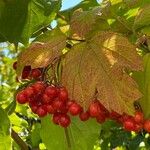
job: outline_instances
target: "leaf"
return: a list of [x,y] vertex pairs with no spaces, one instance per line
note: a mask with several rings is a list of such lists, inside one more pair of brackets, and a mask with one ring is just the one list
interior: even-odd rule
[[142,72],[135,72],[133,73],[133,77],[137,82],[142,93],[143,93],[143,97],[139,100],[141,106],[144,113],[144,117],[146,118],[150,118],[150,111],[149,107],[150,105],[150,95],[149,97],[150,93],[150,55],[148,52],[145,56],[144,54],[143,60],[144,64],[144,71]]
[[100,132],[101,128],[100,124],[98,124],[95,120],[91,119],[89,119],[89,120],[85,122],[81,122],[81,121],[78,117],[74,117],[73,119],[72,117],[72,121],[70,127],[69,126],[70,135],[72,150],[93,150],[95,144],[98,139]]
[[[71,118],[72,122],[68,129],[67,127],[67,129],[69,134],[69,139],[71,143],[71,147],[70,150],[92,150],[97,139],[98,139],[101,127],[96,121],[91,119],[86,122],[82,122],[77,118],[73,117],[75,118]],[[40,134],[43,142],[48,150],[52,150],[56,149],[61,150],[66,150],[67,148],[67,143],[65,133],[63,128],[54,124],[53,123],[48,115],[47,117],[43,118],[41,124],[42,126]]]
[[58,10],[60,9],[61,5],[61,0],[54,0],[56,1],[50,0],[29,0],[31,1],[23,0],[10,0],[8,1],[1,1],[0,4],[0,35],[2,35],[2,39],[6,41],[9,41],[14,43],[18,42],[22,42],[24,44],[28,44],[29,39],[32,35],[33,33],[50,24],[50,23],[55,17]]
[[6,113],[1,107],[0,109],[0,149],[3,150],[11,150],[11,141],[9,127],[10,129],[10,122]]
[[65,48],[66,44],[66,38],[64,34],[60,31],[56,29],[56,30],[49,31],[49,33],[47,33],[47,37],[45,42],[41,40],[43,42],[38,43],[36,42],[32,43],[30,47],[23,51],[18,58],[18,61],[17,74],[20,76],[24,67],[24,66],[31,65],[32,68],[44,67],[51,63],[57,57],[61,55],[61,51]]
[[66,141],[65,137],[64,130],[63,128],[54,124],[51,120],[49,116],[46,117],[41,120],[41,130],[40,135],[43,142],[46,146],[47,149],[50,150],[65,150],[67,149],[66,145]]
[[2,4],[0,10],[0,33],[5,39],[5,41],[15,42],[19,41],[25,22],[27,15],[28,5],[28,1],[24,0],[10,0],[12,1],[8,1],[2,2]]
[[96,32],[98,33],[88,41],[80,44],[75,45],[68,53],[64,61],[62,80],[63,85],[68,89],[71,99],[74,99],[86,110],[93,99],[97,90],[98,92],[98,98],[101,103],[109,110],[114,110],[120,113],[126,112],[127,113],[132,113],[134,109],[132,103],[138,99],[142,96],[138,89],[138,86],[134,80],[130,76],[125,73],[125,69],[139,70],[143,70],[142,62],[140,58],[136,52],[136,47],[129,42],[126,38],[116,33],[110,32]]
[[60,9],[61,5],[61,0],[54,0],[56,1],[50,0],[32,0],[29,2],[28,9],[28,13],[25,25],[23,29],[23,34],[22,32],[21,40],[23,43],[27,43],[29,39],[32,35],[32,34],[41,29],[44,27],[47,27],[50,23],[55,17],[58,10]]
[[149,27],[150,29],[150,10],[149,12],[150,8],[150,5],[148,4],[146,5],[140,9],[137,16],[136,16],[133,28],[135,31],[138,30],[144,29],[143,30],[143,32],[145,27],[147,31]]
[[[100,8],[96,8],[90,11],[84,11],[81,9],[76,10],[73,14],[71,20],[71,31],[73,35],[73,36],[77,37],[76,36],[81,38],[85,38],[86,35],[93,29],[98,28],[97,25],[101,27],[102,29],[106,29],[106,28],[108,29],[109,28],[108,24],[105,19],[100,18],[101,14],[100,10],[101,10]],[[103,26],[104,23],[105,28]]]

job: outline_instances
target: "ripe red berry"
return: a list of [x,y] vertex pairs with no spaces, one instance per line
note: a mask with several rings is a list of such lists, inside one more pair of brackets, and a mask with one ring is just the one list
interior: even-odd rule
[[48,104],[47,107],[47,112],[50,114],[54,114],[56,112],[54,108],[51,104]]
[[38,107],[38,105],[34,104],[36,105],[33,105],[30,107],[33,113],[37,113]]
[[22,79],[27,79],[29,77],[31,69],[31,66],[25,66],[22,73]]
[[47,104],[53,100],[48,96],[48,95],[44,93],[42,96],[42,102],[45,104]]
[[16,99],[18,103],[23,104],[27,103],[28,101],[28,99],[24,91],[19,92],[16,96]]
[[92,102],[89,107],[89,112],[91,117],[97,117],[100,113],[100,107],[98,102],[96,101],[94,102]]
[[144,116],[142,112],[136,112],[134,118],[135,122],[138,123],[143,123],[144,119]]
[[90,115],[88,111],[84,112],[81,112],[79,116],[81,121],[87,121],[89,119]]
[[31,72],[31,77],[35,79],[38,79],[41,75],[42,74],[40,69],[32,69]]
[[39,107],[38,108],[36,112],[39,117],[43,117],[47,115],[47,109],[46,111],[45,107],[41,106]]
[[27,87],[24,91],[27,97],[31,97],[35,94],[34,91],[33,87],[29,86],[30,87]]
[[150,133],[150,120],[146,120],[144,123],[144,129],[148,132]]
[[68,100],[68,90],[67,92],[66,88],[63,87],[59,89],[59,96],[58,94],[59,99],[65,102]]
[[76,102],[73,100],[69,100],[68,102],[67,100],[66,107],[69,109],[70,106],[74,103]]
[[59,123],[62,127],[67,128],[71,122],[70,118],[67,114],[64,114],[60,115]]
[[13,69],[16,70],[17,68],[17,61],[13,63]]
[[52,103],[53,108],[57,111],[61,111],[61,107],[62,109],[64,107],[64,103],[60,100],[59,99],[55,99]]
[[82,109],[80,105],[76,103],[73,103],[69,108],[69,110],[70,114],[74,116],[80,114],[82,111]]
[[60,115],[62,114],[58,113],[54,113],[53,118],[52,119],[53,123],[58,125],[60,120]]
[[118,120],[121,116],[120,114],[115,111],[111,111],[110,116],[109,114],[110,119],[114,120]]
[[45,88],[45,86],[44,82],[39,81],[35,83],[31,86],[33,87],[35,92],[37,93],[35,94],[39,93],[37,94],[44,92]]
[[46,94],[50,97],[52,98],[50,99],[56,98],[58,94],[58,91],[56,87],[52,86],[48,86],[45,90],[45,94]]
[[97,122],[101,124],[102,123],[104,122],[106,118],[103,114],[99,114],[96,118]]
[[142,129],[143,128],[143,124],[142,123],[140,124],[135,124],[135,130],[133,131],[137,132],[140,132]]
[[134,120],[132,119],[126,119],[128,120],[124,121],[123,125],[125,130],[130,131],[134,131],[136,127],[135,124]]

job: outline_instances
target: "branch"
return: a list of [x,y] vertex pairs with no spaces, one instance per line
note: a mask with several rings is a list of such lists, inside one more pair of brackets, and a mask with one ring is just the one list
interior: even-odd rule
[[16,143],[20,146],[21,150],[29,150],[29,148],[26,142],[23,141],[16,132],[12,129],[11,130],[11,136]]

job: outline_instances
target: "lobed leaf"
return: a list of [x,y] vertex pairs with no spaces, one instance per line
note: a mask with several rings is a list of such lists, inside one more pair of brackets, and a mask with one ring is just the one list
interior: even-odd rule
[[126,38],[116,33],[110,32],[99,32],[94,36],[90,40],[74,46],[68,53],[65,58],[64,63],[62,78],[62,82],[64,86],[66,86],[72,99],[74,99],[83,106],[83,108],[87,109],[89,105],[93,100],[95,96],[96,92],[98,92],[97,97],[102,104],[109,110],[114,110],[120,113],[126,112],[127,113],[132,113],[134,109],[133,108],[133,102],[138,99],[142,96],[138,89],[138,85],[136,83],[125,71],[125,69],[142,70],[143,68],[141,59],[136,52],[136,47],[129,42]]

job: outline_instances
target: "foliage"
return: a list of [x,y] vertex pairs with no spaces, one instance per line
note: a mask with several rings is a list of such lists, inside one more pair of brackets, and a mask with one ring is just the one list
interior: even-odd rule
[[[59,0],[0,0],[0,150],[39,149],[46,149],[51,150],[55,149],[66,150],[104,150],[116,148],[121,149],[150,149],[150,135],[143,130],[139,133],[129,132],[125,131],[121,126],[114,122],[109,120],[102,124],[97,123],[92,118],[86,122],[81,122],[78,117],[72,118],[72,124],[66,129],[62,128],[53,124],[50,117],[40,118],[36,115],[32,113],[31,109],[26,105],[21,105],[17,103],[15,98],[18,91],[31,83],[27,80],[22,80],[21,75],[24,67],[30,65],[32,69],[52,66],[55,68],[47,70],[48,76],[52,76],[57,75],[53,83],[65,86],[69,92],[69,97],[77,102],[86,110],[95,97],[110,111],[114,110],[120,114],[125,113],[133,115],[136,103],[144,113],[144,117],[150,119],[149,102],[150,104],[150,70],[150,23],[150,14],[149,10],[150,6],[150,0],[104,0],[100,3],[95,0],[84,0],[77,5],[66,10],[61,10],[61,5],[63,1]],[[13,69],[13,64],[17,59],[18,63],[16,73]],[[52,21],[56,21],[56,27],[52,26]],[[18,76],[19,82],[15,81]]]

